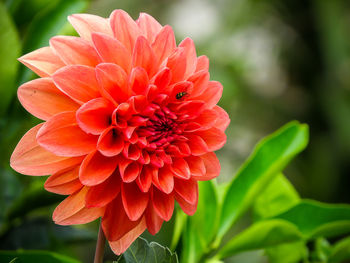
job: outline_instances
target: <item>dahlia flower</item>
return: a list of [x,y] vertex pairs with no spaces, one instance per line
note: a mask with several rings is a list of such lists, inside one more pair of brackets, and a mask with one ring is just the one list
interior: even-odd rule
[[198,196],[198,180],[209,180],[219,176],[220,164],[214,152],[222,147],[226,141],[225,130],[229,123],[228,115],[223,109],[216,105],[222,94],[222,85],[218,82],[209,80],[209,62],[206,56],[197,56],[193,41],[188,37],[177,46],[172,27],[160,25],[155,19],[143,12],[135,22],[125,11],[115,10],[108,19],[86,14],[71,15],[68,19],[81,37],[57,36],[50,39],[50,45],[22,56],[19,60],[41,77],[28,82],[18,88],[18,98],[25,109],[44,122],[30,129],[19,142],[11,157],[11,166],[18,172],[29,175],[50,175],[44,186],[47,191],[69,196],[58,205],[53,214],[54,222],[61,225],[84,224],[101,217],[102,229],[113,251],[117,254],[123,253],[136,238],[147,229],[153,235],[160,230],[162,223],[172,217],[175,200],[186,214],[191,215],[196,211]]

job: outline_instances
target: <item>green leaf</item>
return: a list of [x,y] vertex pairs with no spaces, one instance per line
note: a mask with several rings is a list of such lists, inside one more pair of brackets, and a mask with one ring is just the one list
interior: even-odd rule
[[162,246],[157,243],[153,242],[149,243],[143,238],[137,238],[133,243],[123,255],[118,259],[117,263],[178,263],[178,261],[176,253],[172,253],[168,248]]
[[286,220],[296,225],[301,232],[302,232],[306,239],[321,237],[331,237],[350,232],[350,205],[327,204],[309,200],[304,200],[287,211],[273,218]]
[[0,56],[1,60],[0,67],[0,84],[1,82],[0,91],[0,116],[4,115],[11,100],[14,94],[16,94],[16,83],[17,69],[19,64],[17,60],[20,53],[21,48],[18,36],[17,31],[3,3],[0,1]]
[[283,174],[279,174],[258,197],[255,202],[254,207],[254,214],[256,219],[268,218],[279,214],[287,210],[297,204],[301,200],[297,192],[287,178]]
[[[87,1],[83,0],[57,0],[51,2],[47,7],[37,14],[29,26],[27,33],[24,40],[23,49],[24,52],[30,52],[41,47],[49,45],[49,39],[55,35],[61,30],[62,30],[67,23],[67,16],[76,13],[82,12],[87,6]],[[30,71],[28,69],[23,72],[21,78],[21,82],[27,81],[31,75]]]
[[182,262],[198,262],[201,258],[209,249],[210,244],[213,239],[216,232],[217,227],[219,219],[217,215],[219,214],[218,200],[216,192],[215,185],[213,181],[207,181],[205,182],[198,182],[199,186],[199,193],[198,204],[196,213],[192,216],[188,218],[189,223],[186,228],[187,233],[183,237],[183,250],[181,254]]
[[335,244],[331,250],[331,252],[328,259],[328,262],[331,263],[345,262],[346,260],[350,260],[350,237],[347,237],[339,241]]
[[36,263],[40,262],[51,263],[78,263],[80,262],[76,260],[56,253],[47,251],[40,251],[30,250],[24,251],[18,250],[20,251],[0,251],[0,262],[4,262],[27,263]]
[[217,254],[217,258],[221,259],[232,256],[240,252],[245,251],[251,250],[262,249],[281,244],[299,241],[302,239],[302,235],[295,225],[283,220],[265,220],[256,223],[251,226],[240,233],[230,240],[224,247],[219,250]]
[[271,135],[262,140],[256,147],[252,154],[240,169],[228,189],[224,198],[220,225],[216,245],[219,245],[221,239],[233,224],[249,207],[253,203],[256,196],[260,194],[272,179],[279,174],[292,158],[300,152],[306,147],[308,140],[308,127],[299,123],[294,121],[286,125]]
[[308,251],[307,247],[303,241],[298,241],[300,242],[289,243],[276,246],[269,248],[265,250],[268,257],[270,263],[295,263],[300,262],[308,256]]

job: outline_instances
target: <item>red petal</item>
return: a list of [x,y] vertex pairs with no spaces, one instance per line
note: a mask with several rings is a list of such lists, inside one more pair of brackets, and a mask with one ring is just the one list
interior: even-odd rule
[[97,143],[97,148],[103,155],[108,156],[113,156],[117,155],[122,152],[122,151],[124,147],[124,137],[120,134],[118,132],[114,127],[109,127],[111,128],[106,129],[100,136]]
[[114,198],[116,198],[120,191],[121,185],[120,173],[116,172],[103,182],[102,183],[92,187],[90,187],[85,199],[86,207],[102,207],[107,205],[111,202],[112,202]]
[[208,147],[209,151],[215,151],[223,147],[223,146],[226,142],[226,137],[225,133],[221,130],[218,129],[214,127],[212,128],[207,130],[201,131],[196,132],[196,134],[202,138],[204,138],[203,139]]
[[28,82],[20,86],[17,93],[20,101],[24,108],[28,111],[33,115],[41,119],[46,120],[52,116],[61,112],[66,111],[74,111],[78,109],[79,105],[67,96],[57,89],[50,78],[39,78]]
[[174,175],[169,166],[167,165],[162,168],[160,168],[158,172],[158,176],[156,177],[158,186],[160,189],[162,191],[167,194],[171,193],[173,191],[174,187]]
[[45,77],[50,76],[54,73],[59,69],[65,66],[64,62],[54,53],[50,47],[43,47],[25,55],[19,58],[18,60],[37,74],[41,77]]
[[96,34],[92,34],[92,39],[95,47],[99,55],[104,62],[113,63],[121,67],[128,73],[130,72],[131,62],[131,52],[127,50],[123,44],[116,39],[107,35],[95,33]]
[[107,206],[105,215],[102,219],[102,224],[103,230],[106,236],[109,241],[116,241],[120,239],[139,224],[141,220],[133,221],[130,220],[125,212],[121,199],[121,195],[120,195],[115,199]]
[[144,36],[139,36],[136,41],[135,46],[133,51],[132,62],[132,67],[140,67],[146,70],[147,73],[149,77],[152,77],[158,67],[158,64],[156,64],[156,60],[155,55],[147,40]]
[[149,79],[146,70],[140,67],[137,67],[132,69],[129,82],[130,82],[130,87],[131,87],[134,94],[139,95],[145,95],[148,93],[149,85]]
[[168,58],[166,66],[170,69],[172,73],[172,77],[171,84],[176,83],[180,81],[185,80],[184,76],[186,71],[186,63],[185,50],[182,48],[177,48]]
[[95,15],[87,14],[75,14],[68,17],[69,21],[82,38],[91,41],[91,34],[95,32],[99,32],[112,36],[113,34],[108,21],[107,19]]
[[174,51],[176,47],[176,42],[173,30],[170,26],[166,25],[167,26],[164,26],[156,37],[153,43],[152,44],[152,48],[154,52],[157,59],[157,65],[161,65],[163,61],[171,55]]
[[102,95],[109,99],[113,102],[117,102],[119,103],[124,102],[128,99],[131,94],[131,91],[128,86],[127,81],[127,76],[125,72],[122,68],[117,65],[110,63],[101,63],[96,68],[96,76],[100,87],[100,91]]
[[83,187],[84,186],[80,183],[79,176],[79,166],[75,166],[70,168],[64,169],[50,176],[46,181],[44,185],[45,189],[48,191],[59,194],[65,195],[69,195],[75,192]]
[[179,204],[181,208],[186,214],[191,216],[196,212],[197,208],[197,203],[193,204],[191,204],[185,201],[179,194],[175,193],[175,198],[176,200]]
[[172,216],[174,208],[174,198],[173,194],[166,194],[158,190],[157,188],[153,187],[152,190],[152,200],[154,208],[157,213],[160,217],[166,221],[170,220]]
[[150,234],[154,235],[159,232],[160,229],[164,220],[160,217],[158,215],[153,206],[151,202],[149,202],[148,206],[145,212],[145,216],[147,227],[148,230]]
[[197,181],[192,179],[188,180],[184,180],[176,178],[175,180],[175,184],[174,188],[177,194],[181,196],[187,203],[192,204],[196,204],[198,201],[198,185]]
[[199,156],[197,155],[202,155],[210,151],[205,141],[200,136],[196,135],[188,135],[186,136],[189,140],[187,142],[191,150],[192,155]]
[[141,151],[139,147],[137,145],[133,144],[127,143],[124,148],[123,153],[126,158],[131,160],[135,161],[139,159],[141,155]]
[[96,151],[87,155],[82,163],[80,168],[79,175],[80,180],[84,185],[93,186],[101,183],[105,181],[109,177],[110,177],[117,167],[118,161],[116,157],[107,157],[98,152],[100,151]]
[[92,135],[87,134],[81,130],[76,122],[75,112],[63,112],[52,117],[41,127],[37,135],[37,140],[40,146],[55,154],[62,156],[81,156],[89,153],[96,148],[97,137]]
[[142,34],[138,26],[134,20],[124,11],[119,9],[120,10],[117,10],[113,11],[110,17],[110,24],[115,37],[117,39],[130,51],[132,51],[135,43],[138,36]]
[[123,158],[121,162],[119,164],[119,170],[123,181],[127,183],[134,181],[139,175],[141,171],[141,169],[140,165],[136,162],[128,160]]
[[215,154],[216,153],[210,152],[199,157],[203,160],[203,161],[206,168],[206,174],[200,177],[196,177],[197,180],[205,181],[210,180],[217,177],[220,173],[221,168],[220,163],[218,159]]
[[143,214],[147,206],[149,198],[149,194],[141,192],[139,188],[136,183],[123,183],[122,186],[122,200],[126,214],[127,214],[130,220],[135,221],[139,219]]
[[171,169],[172,171],[177,177],[185,179],[189,179],[191,175],[190,173],[190,169],[188,163],[182,158],[173,158],[173,162],[171,165]]
[[156,36],[162,28],[162,26],[151,16],[145,13],[140,13],[138,20],[136,21],[143,35],[145,35],[150,44],[151,43],[154,41],[154,40]]
[[50,46],[64,62],[68,65],[73,65],[77,64],[89,66],[96,66],[99,62],[99,57],[96,52],[94,48],[91,46],[89,42],[83,39],[78,37],[68,36],[56,36],[50,39]]
[[80,107],[76,113],[76,117],[79,127],[87,133],[90,133],[96,135],[100,134],[111,125],[111,118],[114,108],[112,104],[107,100],[103,98],[97,98],[91,100]]
[[125,252],[127,249],[136,239],[138,237],[143,233],[146,228],[145,218],[142,218],[138,225],[136,226],[122,237],[118,240],[113,242],[109,241],[109,244],[112,250],[115,254],[119,255]]
[[80,191],[68,197],[58,205],[53,213],[53,219],[56,224],[62,225],[83,224],[88,223],[104,215],[105,208],[85,208],[85,198],[89,187],[83,187]]
[[74,158],[60,157],[55,155],[38,145],[36,138],[38,131],[43,125],[43,123],[34,127],[27,132],[22,138],[17,145],[11,156],[10,163],[11,167],[18,172],[29,175],[45,175],[52,174],[58,171],[72,166],[78,164],[82,161],[81,157]]
[[204,176],[206,172],[206,168],[204,162],[201,157],[195,156],[190,156],[186,158],[186,160],[189,166],[191,173],[192,177],[199,177]]
[[158,172],[158,169],[152,166],[148,165],[142,167],[142,171],[139,177],[138,177],[136,181],[141,191],[146,192],[148,192],[152,183],[152,179],[154,175],[154,174]]
[[87,66],[74,65],[72,66],[67,66],[61,69],[55,73],[52,77],[54,82],[59,89],[73,99],[82,104],[90,100],[100,96],[100,94],[98,90],[98,86],[95,74],[95,69]]
[[172,77],[171,72],[169,68],[164,68],[164,69],[160,71],[154,76],[154,79],[153,84],[157,86],[159,93],[162,93],[166,91],[170,82]]

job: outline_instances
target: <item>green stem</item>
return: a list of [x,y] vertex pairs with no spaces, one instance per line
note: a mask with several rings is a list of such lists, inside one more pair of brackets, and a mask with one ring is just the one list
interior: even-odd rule
[[102,227],[102,225],[100,222],[98,237],[96,245],[95,255],[94,259],[94,263],[103,263],[104,251],[105,244],[106,240]]

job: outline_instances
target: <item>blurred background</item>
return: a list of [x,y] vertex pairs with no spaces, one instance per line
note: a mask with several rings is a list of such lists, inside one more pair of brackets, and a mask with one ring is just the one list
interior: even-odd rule
[[[64,227],[54,225],[51,220],[51,214],[55,206],[63,197],[45,192],[42,186],[45,178],[31,177],[18,174],[9,167],[9,156],[25,131],[40,121],[30,116],[21,106],[16,97],[17,86],[35,76],[17,62],[18,57],[40,47],[48,45],[49,38],[58,34],[76,34],[66,20],[68,14],[85,12],[106,17],[116,8],[124,9],[136,19],[141,11],[149,13],[164,25],[169,23],[174,29],[178,42],[189,36],[195,41],[198,55],[207,55],[210,60],[211,79],[221,81],[224,86],[224,94],[219,104],[230,114],[231,123],[227,132],[229,141],[218,153],[222,166],[222,174],[218,179],[222,184],[233,176],[259,139],[275,130],[290,120],[298,120],[310,125],[310,145],[286,170],[286,175],[303,197],[328,202],[350,202],[349,186],[350,150],[350,1],[342,0],[135,0],[0,0],[0,249],[42,249],[55,251],[72,256],[85,262],[91,262],[97,230],[97,222],[86,226]],[[164,245],[168,245],[173,222],[168,222],[158,236],[152,238]],[[229,262],[264,262],[264,257],[256,252],[246,257],[231,258]],[[116,258],[109,251],[111,260]]]

